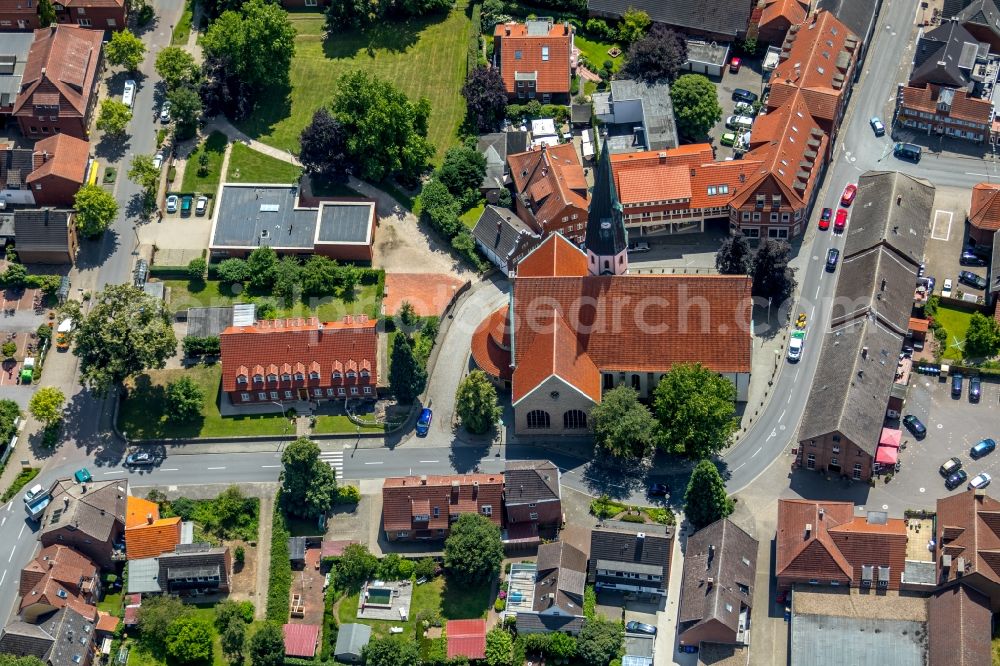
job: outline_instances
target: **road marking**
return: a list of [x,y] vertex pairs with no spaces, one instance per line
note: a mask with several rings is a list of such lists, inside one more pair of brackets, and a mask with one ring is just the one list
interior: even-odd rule
[[[931,233],[931,238],[937,240],[948,241],[950,237],[950,231],[953,219],[953,212],[937,209],[935,212]],[[944,229],[942,237],[939,227],[939,219],[943,222],[945,214],[947,217],[947,225]]]
[[224,467],[211,467],[205,468],[210,471],[217,470],[223,470],[227,469],[223,466]]
[[375,462],[366,462],[363,464],[368,465],[379,465],[383,464],[383,461],[377,461]]
[[745,465],[745,463],[743,463],[732,470],[732,472],[736,472],[737,471]]
[[6,507],[6,508],[9,513],[12,509],[13,501],[10,501]]
[[814,297],[814,300],[818,298],[818,295],[820,290],[821,284],[818,284],[817,287]]
[[790,404],[791,395],[793,395],[790,392],[786,401],[786,405],[789,404]]
[[779,417],[779,422],[783,420],[786,413],[787,412],[783,410],[780,416]]
[[260,467],[264,468],[279,468],[282,466],[280,465],[265,465]]
[[20,540],[20,539],[23,535],[23,533],[26,527],[26,524],[22,524],[22,527],[19,533],[18,539]]
[[797,367],[795,372],[793,376],[793,383],[797,381],[799,373],[800,368]]
[[762,449],[762,447],[759,447],[751,456],[751,457],[755,457]]
[[435,463],[439,463],[439,460],[421,460],[420,463],[429,464]]
[[1,521],[0,519],[0,527],[2,527],[5,523],[7,518],[5,515]]
[[178,468],[161,468],[159,471],[163,472],[168,471],[179,471]]
[[343,460],[344,452],[342,451],[329,451],[320,453],[320,459],[331,467],[335,471],[335,475],[339,478],[343,476]]
[[125,470],[111,470],[113,471],[109,471],[102,473],[105,475],[114,474],[125,473]]
[[0,576],[0,587],[2,587],[3,582],[4,582],[7,571],[6,572],[6,568],[3,572],[2,576]]
[[992,175],[990,174],[981,173],[969,172],[965,172],[965,175],[970,175],[984,177],[992,177]]

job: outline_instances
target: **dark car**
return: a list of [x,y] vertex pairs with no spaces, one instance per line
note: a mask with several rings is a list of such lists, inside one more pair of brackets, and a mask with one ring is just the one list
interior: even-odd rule
[[649,485],[648,495],[654,497],[658,496],[666,496],[669,492],[669,485],[662,483],[653,483]]
[[192,211],[193,197],[189,195],[182,196],[181,207],[181,216],[190,216]]
[[946,478],[950,476],[962,468],[963,464],[961,460],[956,457],[952,457],[943,463],[939,469],[939,473]]
[[149,466],[153,465],[155,461],[152,454],[143,451],[130,454],[127,456],[124,463],[126,467],[136,467]]
[[970,402],[979,402],[981,395],[981,380],[979,376],[970,377],[969,386],[969,398]]
[[635,621],[631,621],[626,624],[626,631],[632,633],[648,634],[649,635],[655,636],[658,628],[652,625]]
[[903,424],[907,427],[916,438],[921,439],[926,435],[927,430],[925,425],[914,415],[910,414],[905,416],[902,420]]
[[826,270],[829,272],[834,272],[836,268],[839,258],[839,250],[835,248],[828,249],[826,264]]
[[951,395],[954,397],[960,397],[962,393],[963,385],[963,376],[959,373],[955,373],[957,374],[952,375],[951,386]]
[[996,447],[996,442],[992,439],[987,438],[980,441],[970,449],[970,456],[974,459],[978,459],[994,451]]
[[984,278],[969,271],[961,271],[958,276],[959,282],[976,289],[982,290],[987,287],[987,280]]
[[960,469],[947,477],[945,483],[947,490],[952,490],[961,485],[967,480],[968,476],[966,471]]
[[898,158],[910,160],[914,162],[919,162],[922,151],[921,147],[917,145],[908,143],[896,143],[893,150],[894,156]]
[[424,408],[421,412],[416,425],[416,432],[418,436],[427,436],[432,421],[433,413],[430,408]]
[[739,102],[744,102],[749,104],[753,104],[758,99],[758,95],[746,89],[736,88],[732,94],[732,100]]
[[962,252],[960,259],[960,264],[964,266],[970,266],[983,267],[987,265],[986,261],[973,252],[966,250]]

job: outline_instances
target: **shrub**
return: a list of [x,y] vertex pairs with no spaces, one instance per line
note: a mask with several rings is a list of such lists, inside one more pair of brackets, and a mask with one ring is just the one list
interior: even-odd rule
[[356,504],[360,502],[361,496],[358,487],[349,485],[344,485],[340,486],[338,485],[336,503],[351,504]]
[[424,578],[431,579],[436,575],[438,566],[435,560],[430,557],[424,557],[416,562],[414,572],[417,578]]
[[17,345],[14,341],[9,341],[0,346],[0,350],[5,358],[12,358],[15,354],[17,350]]
[[269,575],[269,586],[266,616],[268,620],[283,623],[287,622],[288,618],[292,577],[288,546],[289,533],[284,513],[281,507],[280,489],[275,499],[275,506],[272,530],[270,570]]
[[192,336],[188,335],[183,340],[183,349],[186,356],[216,356],[220,354],[220,342],[218,336]]
[[236,564],[242,567],[245,562],[245,548],[242,546],[236,546],[234,553],[234,557]]
[[620,517],[623,522],[636,523],[645,523],[645,518],[640,514],[628,513]]
[[505,600],[498,597],[494,603],[494,610],[498,613],[503,612],[505,605]]

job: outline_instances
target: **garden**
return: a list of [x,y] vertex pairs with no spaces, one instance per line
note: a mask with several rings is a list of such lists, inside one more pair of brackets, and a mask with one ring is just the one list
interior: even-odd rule
[[228,140],[226,136],[220,132],[214,131],[191,152],[187,159],[180,191],[188,193],[198,192],[214,194],[217,190],[220,181],[222,164]]
[[265,183],[282,184],[293,184],[298,183],[302,173],[301,167],[254,150],[243,143],[237,142],[232,145],[226,178],[226,182],[261,184]]
[[606,494],[590,502],[590,513],[600,519],[605,520],[611,519],[635,523],[654,523],[671,526],[676,524],[676,518],[672,510],[668,507],[643,507],[627,505],[611,499]]

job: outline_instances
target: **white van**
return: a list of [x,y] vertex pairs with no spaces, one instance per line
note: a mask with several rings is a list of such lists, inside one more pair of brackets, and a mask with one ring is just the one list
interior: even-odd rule
[[752,126],[753,122],[753,118],[748,116],[734,115],[726,118],[726,127],[731,129],[744,130],[749,130]]
[[123,94],[123,103],[131,109],[133,106],[136,87],[136,82],[130,79],[126,81]]

